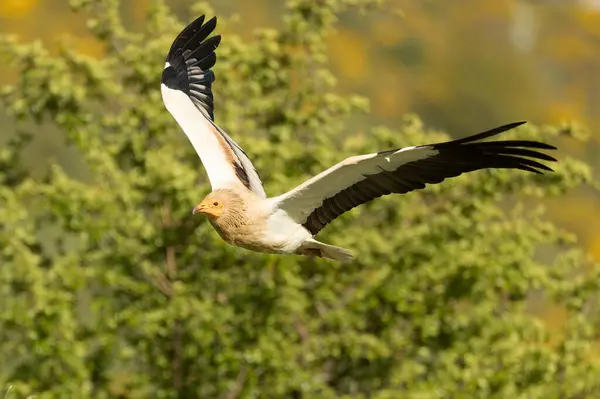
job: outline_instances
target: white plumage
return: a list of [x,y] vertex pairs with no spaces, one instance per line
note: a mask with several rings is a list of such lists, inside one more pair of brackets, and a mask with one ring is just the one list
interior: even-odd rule
[[525,122],[516,122],[465,138],[443,143],[409,147],[347,158],[286,193],[272,198],[267,198],[260,179],[252,163],[240,146],[214,123],[212,85],[215,78],[211,69],[216,61],[215,51],[222,38],[218,35],[208,38],[216,26],[216,18],[206,21],[203,15],[185,28],[176,38],[168,54],[161,81],[161,91],[165,106],[182,128],[198,154],[206,170],[213,191],[194,208],[194,212],[204,213],[223,239],[230,244],[261,252],[297,254],[322,257],[343,261],[352,260],[352,255],[348,250],[316,241],[313,237],[330,222],[343,213],[359,205],[381,196],[393,193],[404,194],[464,173],[486,168],[509,168],[538,173],[542,170],[551,171],[549,167],[530,158],[551,161],[556,159],[532,149],[555,149],[555,147],[539,142],[521,140],[486,142],[479,141],[518,126]]

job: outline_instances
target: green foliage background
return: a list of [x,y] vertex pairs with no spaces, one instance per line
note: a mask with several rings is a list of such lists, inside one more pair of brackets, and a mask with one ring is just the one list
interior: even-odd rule
[[[9,397],[70,398],[488,398],[597,398],[600,394],[600,365],[597,354],[599,271],[574,244],[574,237],[548,222],[538,201],[593,182],[589,166],[560,152],[555,174],[540,176],[504,171],[480,171],[407,196],[386,197],[348,213],[318,236],[325,241],[355,249],[359,260],[349,265],[301,258],[258,254],[225,245],[205,220],[191,217],[190,210],[210,189],[199,159],[173,119],[163,107],[158,85],[165,52],[183,25],[160,0],[152,4],[143,32],[131,33],[121,25],[118,0],[71,0],[74,10],[88,14],[91,32],[106,45],[107,57],[96,59],[81,55],[66,44],[53,56],[39,42],[21,43],[5,36],[0,43],[0,53],[19,74],[18,82],[1,90],[8,113],[19,122],[21,134],[0,151],[0,387],[12,386]],[[257,29],[250,38],[227,34],[219,50],[215,86],[217,122],[239,141],[254,162],[270,195],[283,192],[348,155],[448,139],[445,133],[426,129],[417,116],[408,115],[397,128],[376,127],[363,133],[350,134],[352,116],[369,111],[366,98],[339,95],[327,63],[326,41],[341,13],[355,8],[366,12],[380,5],[378,0],[288,0],[280,29]],[[66,142],[82,159],[76,178],[55,163],[42,178],[33,177],[19,160],[29,132],[48,120],[57,126]],[[540,298],[567,307],[569,318],[559,331],[552,331],[531,313],[530,305]],[[584,140],[576,128],[524,126],[511,136],[554,142],[568,133],[572,140]],[[191,14],[214,13],[206,3],[195,4]],[[218,26],[227,26],[226,15]]]

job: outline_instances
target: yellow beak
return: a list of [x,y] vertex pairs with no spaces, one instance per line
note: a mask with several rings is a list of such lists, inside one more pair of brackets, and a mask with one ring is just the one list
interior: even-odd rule
[[207,207],[205,206],[207,205],[200,203],[202,204],[200,204],[193,208],[192,214],[194,215],[197,213],[202,213],[206,214]]

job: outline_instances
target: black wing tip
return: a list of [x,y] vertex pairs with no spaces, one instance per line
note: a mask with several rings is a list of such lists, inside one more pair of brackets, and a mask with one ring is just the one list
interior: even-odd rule
[[429,147],[437,150],[442,154],[473,164],[474,170],[489,168],[502,168],[517,169],[538,174],[544,174],[543,171],[554,173],[553,169],[534,159],[550,162],[559,162],[555,158],[537,150],[557,150],[558,148],[552,145],[537,141],[527,140],[506,140],[486,141],[482,140],[512,129],[527,123],[525,120],[510,123],[473,135],[459,139],[433,145]]
[[187,25],[181,32],[179,36],[184,35],[191,30],[195,30],[194,34],[201,28],[208,29],[211,33],[215,28],[218,21],[216,16],[214,16],[210,19],[205,21],[207,15],[203,14],[194,20]]
[[221,34],[217,34],[207,39],[202,43],[203,45],[206,44],[210,43],[211,44],[213,48],[212,49],[213,51],[217,49],[221,42],[222,38]]
[[489,130],[483,133],[491,132],[489,133],[493,132],[496,134],[516,128],[523,125],[527,123],[527,121],[517,121],[506,124],[500,126]]
[[210,70],[215,64],[217,59],[216,52],[222,38],[220,34],[209,37],[215,30],[217,23],[216,15],[207,21],[205,14],[200,16],[183,28],[172,43],[166,58],[166,62],[161,79],[161,83],[170,89],[184,92],[192,101],[198,110],[211,120],[214,118],[211,85],[215,78],[214,73]]
[[[525,142],[524,147],[528,146],[538,148],[536,149],[551,150],[558,150],[558,148],[557,147],[543,142],[535,141],[528,141],[530,142]],[[511,141],[507,141],[508,144]]]
[[174,58],[178,53],[189,49],[192,50],[202,43],[195,43],[194,39],[199,35],[203,35],[204,36],[200,42],[203,42],[209,34],[210,35],[215,29],[218,21],[217,16],[213,16],[210,20],[205,21],[206,15],[202,14],[182,29],[173,42],[165,60],[168,62]]
[[527,172],[529,172],[534,173],[539,175],[543,175],[547,174],[544,172],[549,172],[551,173],[556,172],[551,168],[545,165],[532,167],[533,166],[520,165],[520,166],[516,168]]
[[440,148],[459,145],[481,140],[494,136],[509,130],[513,129],[526,123],[526,121],[518,121],[496,127],[482,132],[458,139],[449,141],[448,142],[438,143],[431,145],[435,148]]
[[217,25],[217,18],[218,17],[214,16],[212,18],[207,21],[202,25],[200,25],[198,29],[199,34],[200,30],[205,31],[205,35],[207,36],[214,31]]
[[207,25],[211,24],[214,25],[214,27],[216,27],[218,20],[217,16],[213,16],[211,19],[206,22],[206,26]]
[[465,145],[482,145],[480,144],[495,145],[505,147],[526,147],[544,150],[558,150],[558,147],[538,141],[526,140],[508,140],[500,141],[480,142],[480,140],[495,136],[506,131],[516,128],[527,123],[527,121],[517,121],[500,126],[483,132],[462,138],[446,142],[429,145],[435,149],[441,149]]

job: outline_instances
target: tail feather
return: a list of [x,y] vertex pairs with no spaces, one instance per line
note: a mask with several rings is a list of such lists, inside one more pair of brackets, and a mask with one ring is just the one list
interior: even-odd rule
[[305,242],[298,251],[299,254],[310,256],[315,256],[335,260],[343,263],[352,261],[355,258],[350,250],[340,247],[327,244],[312,239]]

